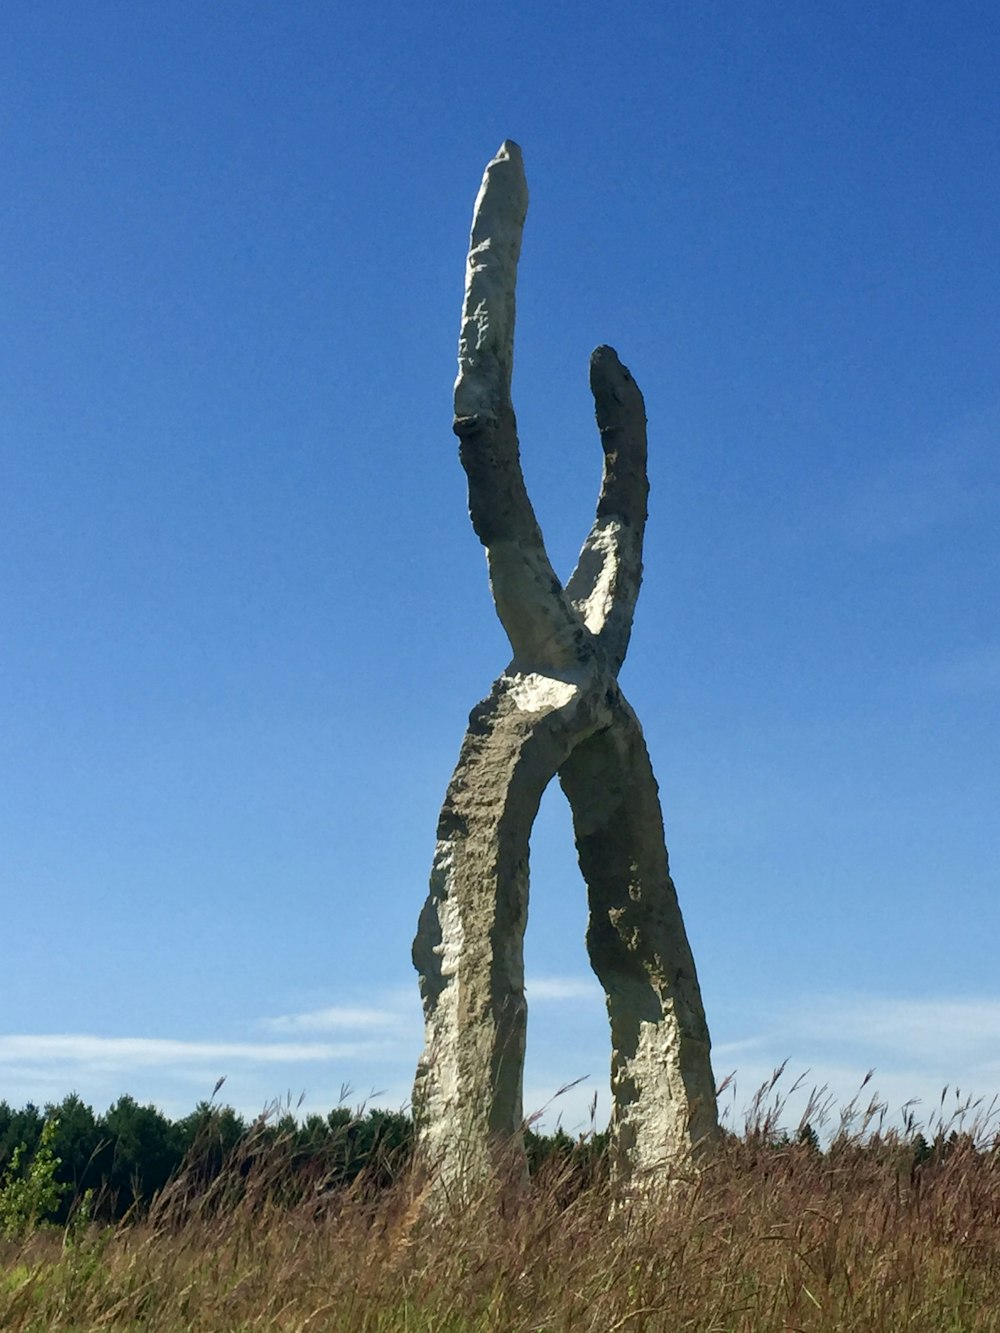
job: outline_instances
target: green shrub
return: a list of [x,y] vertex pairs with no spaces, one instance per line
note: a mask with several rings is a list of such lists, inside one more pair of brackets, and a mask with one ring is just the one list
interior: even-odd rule
[[23,1143],[16,1147],[0,1181],[0,1231],[8,1238],[20,1238],[57,1211],[63,1194],[71,1187],[55,1179],[61,1161],[51,1148],[58,1129],[58,1120],[49,1118],[44,1124],[38,1145],[29,1163],[23,1163],[28,1148]]

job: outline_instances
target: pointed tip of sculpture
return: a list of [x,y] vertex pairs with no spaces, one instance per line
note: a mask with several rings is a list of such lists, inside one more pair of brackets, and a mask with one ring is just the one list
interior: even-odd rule
[[620,359],[615,349],[608,345],[600,345],[591,353],[591,362],[592,368],[601,365],[621,365]]
[[622,363],[615,349],[607,345],[600,345],[592,352],[590,360],[590,381],[592,389],[596,390],[599,386],[611,383],[618,383],[623,375],[628,379],[629,373],[627,369]]
[[[505,139],[495,155],[486,166],[483,181],[483,189],[490,182],[504,182],[501,188],[494,184],[494,190],[499,188],[513,199],[520,198],[520,210],[522,214],[518,225],[523,225],[523,215],[527,206],[527,188],[522,153],[518,144],[510,139]],[[477,213],[482,199],[482,194],[477,202]]]
[[[603,400],[609,393],[612,399],[620,404],[624,401],[623,394],[637,395],[641,407],[641,395],[628,367],[622,363],[615,349],[606,345],[601,345],[595,349],[591,356],[589,376],[591,389],[597,400]],[[602,410],[601,401],[597,401],[599,419]]]

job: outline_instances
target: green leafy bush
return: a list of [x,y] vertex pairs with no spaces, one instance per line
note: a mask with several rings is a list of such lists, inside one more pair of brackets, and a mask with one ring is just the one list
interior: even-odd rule
[[7,1238],[19,1238],[55,1213],[64,1194],[71,1187],[56,1180],[56,1173],[61,1163],[52,1146],[58,1132],[58,1121],[52,1117],[43,1124],[38,1146],[26,1164],[27,1144],[21,1143],[15,1148],[0,1181],[0,1230]]

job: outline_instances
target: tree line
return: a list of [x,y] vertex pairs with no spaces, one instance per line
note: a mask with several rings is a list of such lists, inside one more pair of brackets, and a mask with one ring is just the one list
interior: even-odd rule
[[[250,1122],[230,1107],[201,1101],[189,1115],[173,1121],[152,1104],[142,1105],[126,1094],[99,1115],[75,1093],[59,1103],[15,1109],[0,1100],[0,1230],[5,1216],[21,1220],[35,1206],[24,1199],[44,1200],[43,1220],[65,1226],[79,1212],[96,1221],[111,1222],[142,1215],[170,1184],[181,1182],[186,1196],[204,1198],[221,1184],[228,1191],[253,1178],[258,1189],[263,1179],[270,1198],[328,1197],[340,1187],[359,1183],[377,1191],[394,1181],[410,1158],[414,1139],[412,1119],[404,1112],[371,1108],[353,1111],[343,1106],[299,1120],[288,1107],[275,1106]],[[749,1129],[741,1141],[751,1156],[759,1149],[768,1158],[784,1151],[834,1157],[842,1148],[882,1155],[888,1150],[902,1173],[915,1177],[958,1152],[979,1153],[971,1135],[940,1130],[930,1141],[921,1134],[874,1136],[867,1145],[839,1134],[824,1149],[814,1129],[804,1124],[795,1135]],[[570,1196],[605,1170],[608,1141],[605,1132],[573,1137],[560,1127],[550,1135],[527,1130],[524,1139],[531,1174],[554,1166]],[[1000,1136],[984,1151],[993,1157],[1000,1151]]]
[[[230,1107],[201,1101],[191,1114],[173,1121],[155,1106],[124,1095],[99,1115],[75,1093],[42,1109],[30,1102],[19,1110],[0,1100],[0,1203],[4,1190],[16,1191],[44,1159],[53,1188],[45,1219],[64,1226],[85,1199],[88,1216],[108,1223],[142,1213],[165,1188],[183,1174],[187,1187],[204,1193],[224,1174],[246,1177],[266,1161],[272,1178],[299,1195],[306,1186],[328,1192],[363,1179],[366,1187],[380,1188],[392,1182],[409,1159],[413,1143],[413,1122],[406,1113],[372,1108],[353,1111],[341,1105],[324,1116],[313,1114],[299,1120],[289,1108],[273,1107],[251,1122]],[[575,1139],[560,1128],[550,1135],[525,1132],[529,1168],[535,1173],[552,1156],[590,1170],[601,1160],[606,1143],[603,1133]]]
[[278,1151],[294,1171],[322,1175],[332,1183],[355,1181],[367,1164],[381,1163],[384,1170],[408,1155],[412,1131],[410,1118],[402,1113],[373,1109],[360,1113],[337,1107],[326,1116],[312,1115],[300,1122],[289,1112],[272,1111],[250,1122],[231,1108],[203,1101],[189,1115],[173,1121],[154,1105],[142,1105],[127,1094],[99,1115],[74,1093],[41,1109],[30,1103],[18,1110],[0,1101],[0,1183],[28,1175],[48,1123],[47,1147],[56,1164],[52,1173],[61,1195],[48,1220],[63,1224],[85,1196],[92,1215],[112,1222],[144,1207],[182,1172],[205,1188],[219,1175],[225,1164],[253,1144],[253,1152]]

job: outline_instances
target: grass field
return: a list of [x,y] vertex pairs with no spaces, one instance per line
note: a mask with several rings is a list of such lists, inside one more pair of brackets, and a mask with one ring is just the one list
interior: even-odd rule
[[83,1222],[64,1230],[39,1228],[0,1245],[0,1329],[7,1333],[59,1330],[358,1330],[367,1333],[485,1333],[663,1331],[934,1333],[1000,1329],[1000,1150],[983,1115],[973,1122],[886,1131],[874,1101],[860,1117],[848,1114],[822,1151],[809,1133],[785,1137],[775,1130],[775,1112],[758,1099],[749,1121],[694,1182],[674,1190],[668,1202],[613,1207],[601,1161],[571,1153],[549,1157],[529,1184],[486,1191],[472,1204],[428,1221],[416,1205],[416,1185],[405,1165],[386,1187],[385,1163],[347,1188],[328,1190],[321,1180],[290,1182],[277,1149],[255,1156],[251,1143],[207,1189],[181,1174],[143,1215],[105,1229]]

